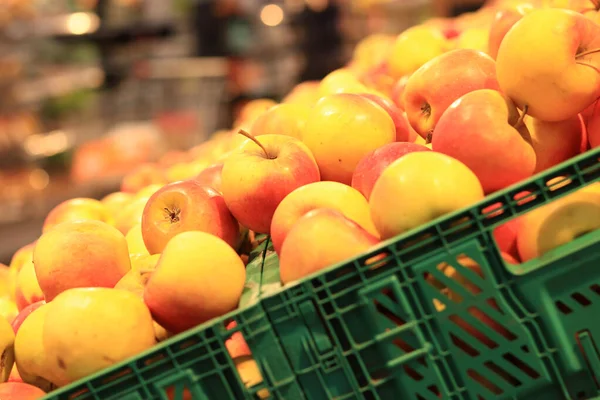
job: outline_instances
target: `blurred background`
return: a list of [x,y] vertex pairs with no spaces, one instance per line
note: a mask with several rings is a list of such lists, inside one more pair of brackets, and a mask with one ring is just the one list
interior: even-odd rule
[[57,204],[72,197],[101,197],[118,190],[123,175],[138,166],[200,143],[215,131],[231,127],[241,106],[252,99],[269,98],[279,101],[298,82],[318,79],[347,63],[357,42],[372,33],[394,34],[434,16],[448,16],[477,9],[482,1],[411,0],[0,0],[0,262],[8,263],[15,250],[39,237],[44,216]]

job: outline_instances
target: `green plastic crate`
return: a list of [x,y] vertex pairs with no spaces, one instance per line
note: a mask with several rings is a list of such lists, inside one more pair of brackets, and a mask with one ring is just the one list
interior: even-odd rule
[[[50,394],[47,399],[167,399],[166,388],[178,387],[174,399],[183,399],[183,386],[194,399],[226,400],[255,399],[267,389],[272,399],[298,400],[345,399],[485,400],[538,398],[543,400],[592,399],[599,397],[600,359],[595,345],[600,342],[600,322],[594,322],[600,308],[600,271],[596,267],[600,258],[600,232],[593,232],[516,268],[505,265],[492,236],[493,229],[504,222],[600,179],[600,149],[590,151],[528,180],[486,198],[482,202],[390,240],[358,258],[339,264],[284,288],[277,288],[277,255],[267,251],[260,267],[255,265],[242,309],[172,338],[141,355]],[[233,333],[224,327],[231,319],[247,341],[264,381],[248,389],[243,385],[223,342]],[[471,284],[470,290],[440,273],[439,264],[450,265]],[[440,285],[448,287],[463,300],[457,303],[440,292]],[[481,268],[481,276],[462,265],[467,257]],[[571,182],[559,188],[548,183],[556,177],[567,177]],[[366,262],[374,256],[385,257],[374,265]],[[470,323],[469,332],[460,327]],[[473,316],[486,316],[483,322]]]

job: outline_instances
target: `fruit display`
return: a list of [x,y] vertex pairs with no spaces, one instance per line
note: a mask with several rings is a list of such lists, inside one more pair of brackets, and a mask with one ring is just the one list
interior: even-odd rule
[[[2,309],[7,328],[0,332],[4,345],[1,390],[7,399],[36,398],[153,348],[157,343],[245,307],[244,291],[255,279],[252,260],[258,249],[266,266],[267,253],[277,255],[277,279],[284,288],[346,260],[363,255],[381,244],[479,203],[505,189],[600,145],[600,114],[595,102],[600,95],[600,24],[582,2],[494,2],[479,11],[452,19],[434,19],[409,29],[395,37],[366,38],[347,67],[332,72],[320,82],[301,82],[280,104],[268,99],[253,100],[242,109],[231,130],[217,131],[209,140],[186,151],[169,152],[160,160],[129,171],[119,190],[100,200],[77,198],[62,202],[47,215],[39,238],[18,251],[0,278],[0,289],[6,304]],[[524,273],[527,263],[600,228],[600,191],[596,183],[513,219],[493,230],[494,249],[516,275]],[[405,275],[411,285],[428,285],[437,295],[420,313],[429,313],[429,320],[445,317],[475,294],[485,291],[486,303],[460,310],[467,319],[452,320],[463,335],[469,334],[491,349],[510,335],[498,320],[510,318],[505,302],[496,302],[491,291],[509,288],[483,281],[491,266],[457,253],[457,266],[440,260],[420,276]],[[239,330],[224,342],[231,360],[218,363],[235,366],[246,387],[260,385],[262,355],[253,354]],[[396,282],[376,287],[383,294],[372,302],[370,289],[361,292],[363,303],[376,307],[390,306],[392,296],[405,290]],[[490,393],[500,394],[498,379],[474,374],[471,379],[490,392],[472,398],[491,399]],[[365,260],[360,281],[387,264],[389,255],[383,254]],[[312,328],[321,324],[310,301],[297,307]],[[389,322],[376,340],[413,328],[399,321]],[[533,189],[513,194],[514,208],[531,200]],[[250,318],[254,340],[269,330]],[[464,214],[448,228],[460,231],[472,216]],[[333,308],[341,314],[354,308],[339,298]],[[424,398],[443,398],[442,389],[432,385]],[[492,204],[483,211],[491,219],[505,212]],[[573,182],[566,178],[548,189],[558,191]],[[471,348],[460,338],[452,341],[466,353]],[[505,355],[513,370],[527,367]],[[254,393],[259,399],[271,396],[263,386]],[[193,398],[197,394],[175,389],[180,398]],[[515,387],[512,376],[493,370]],[[235,320],[228,320],[226,330],[236,329]],[[341,282],[349,271],[335,271]],[[431,232],[414,240],[428,241]],[[310,368],[295,368],[300,375]],[[348,290],[357,288],[347,280]]]

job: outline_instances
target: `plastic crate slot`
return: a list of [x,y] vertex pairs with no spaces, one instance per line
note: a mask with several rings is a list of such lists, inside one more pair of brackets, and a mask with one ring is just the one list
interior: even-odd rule
[[584,307],[586,307],[593,303],[592,302],[582,294],[577,292],[572,294],[571,293],[571,297],[581,305]]
[[517,387],[522,385],[522,382],[495,363],[491,361],[484,362],[484,366],[494,373],[499,376],[511,385]]
[[472,378],[475,382],[479,383],[482,387],[488,390],[494,394],[497,395],[504,393],[504,390],[501,389],[501,387],[492,382],[492,381],[473,369],[468,369],[467,372],[468,376]]
[[591,290],[596,294],[600,296],[600,285],[596,284],[594,284],[590,286],[590,290]]
[[116,384],[118,383],[118,381],[122,380],[129,377],[134,373],[131,367],[126,367],[123,369],[115,372],[107,377],[104,377],[101,381],[101,385]]
[[[531,367],[511,353],[505,353],[502,357],[507,361],[514,365],[517,368],[523,372],[532,379],[536,379],[540,377],[540,374]],[[526,347],[525,345],[521,347]]]
[[450,333],[450,336],[453,344],[462,350],[467,354],[472,357],[475,357],[481,354],[480,352],[465,341],[463,340],[459,337],[452,333]]
[[[466,342],[468,340],[466,335],[464,335],[465,333],[472,337],[476,339],[490,349],[494,349],[498,347],[498,343],[493,340],[472,325],[470,324],[461,317],[457,315],[451,315],[447,318],[457,327],[453,330],[458,337],[462,336]],[[456,328],[460,330],[457,331]]]
[[564,314],[567,315],[572,313],[574,311],[563,302],[561,301],[556,301],[555,304],[559,311]]
[[415,380],[415,381],[419,381],[423,380],[424,376],[418,372],[414,369],[407,365],[404,365],[403,368],[409,377]]
[[154,385],[160,395],[160,398],[164,400],[209,400],[209,398],[202,389],[195,381],[193,372],[189,370],[179,370],[172,372],[172,374],[154,383]]
[[333,345],[316,309],[312,301],[306,300],[299,304],[298,308],[309,330],[315,344],[317,352],[321,355],[333,349]]

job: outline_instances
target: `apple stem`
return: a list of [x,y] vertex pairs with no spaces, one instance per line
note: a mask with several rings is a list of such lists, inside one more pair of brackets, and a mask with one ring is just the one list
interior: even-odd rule
[[259,146],[263,151],[267,158],[271,158],[266,149],[252,134],[242,129],[240,129],[237,133],[249,139]]
[[518,128],[523,122],[524,118],[526,115],[528,111],[528,106],[526,103],[523,108],[523,112],[522,112],[514,126],[514,128]]
[[579,58],[583,57],[587,55],[595,54],[596,53],[600,53],[600,48],[594,48],[596,49],[592,49],[584,51],[575,55],[576,60],[578,58]]
[[600,69],[588,63],[583,62],[579,61],[576,61],[576,64],[585,66],[589,67],[593,69],[597,72],[600,73]]

